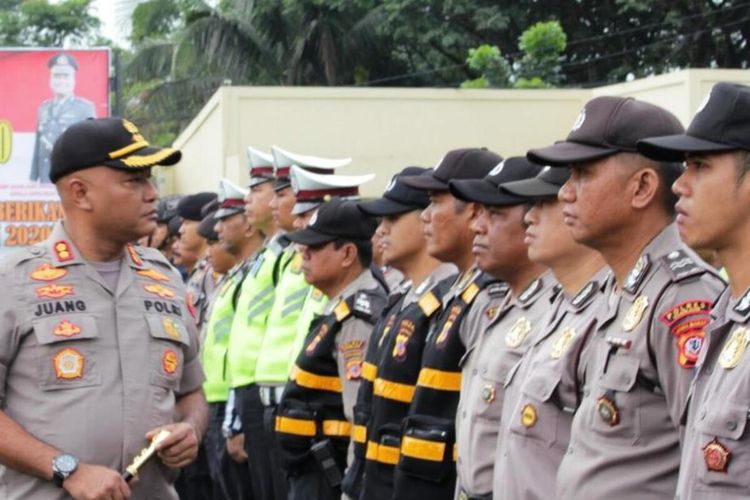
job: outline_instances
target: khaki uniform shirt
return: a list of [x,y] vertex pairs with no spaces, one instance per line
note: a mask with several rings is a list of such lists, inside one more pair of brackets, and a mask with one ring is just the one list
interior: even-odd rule
[[[362,365],[373,328],[372,324],[354,315],[342,324],[341,329],[336,337],[336,350],[334,354],[337,360],[339,377],[342,383],[342,394],[344,414],[348,422],[353,422],[353,408],[356,401],[362,373]],[[380,284],[374,277],[368,268],[348,285],[336,296],[330,299],[324,310],[323,316],[332,314],[336,305],[340,302],[362,290],[380,289],[385,297]],[[353,444],[350,444],[347,459],[347,465],[353,462]],[[365,309],[370,305],[360,304]],[[355,307],[359,306],[355,302]]]
[[[180,276],[156,250],[130,247],[123,257],[117,289],[110,289],[95,269],[83,260],[59,222],[48,240],[3,258],[0,264],[0,280],[3,284],[3,299],[0,303],[0,408],[34,437],[78,458],[83,462],[102,465],[121,472],[147,444],[145,434],[153,428],[173,422],[176,398],[199,389],[204,377],[199,362],[196,328],[186,306],[185,290]],[[49,482],[0,466],[0,498],[7,500],[54,500],[67,498],[67,494]],[[177,499],[176,494],[170,483],[176,475],[154,458],[142,470],[131,498],[147,500]]]
[[493,464],[504,398],[504,386],[512,375],[511,370],[530,345],[533,338],[543,327],[550,307],[550,298],[556,281],[549,272],[532,282],[517,298],[509,292],[498,309],[485,309],[481,312],[490,318],[488,325],[466,356],[467,361],[462,365],[462,388],[456,420],[458,450],[457,471],[459,488],[471,495],[486,495],[492,491]]
[[521,360],[511,383],[506,386],[501,430],[495,455],[493,494],[498,499],[554,499],[555,480],[558,468],[568,445],[571,423],[579,401],[589,337],[596,327],[595,314],[598,302],[603,300],[609,271],[603,268],[574,297],[567,297],[561,292],[555,298],[550,319],[540,336],[536,337],[528,352]]
[[196,325],[200,333],[209,317],[208,312],[210,303],[216,286],[217,276],[214,272],[212,267],[204,257],[198,263],[195,269],[188,279],[186,285],[189,303],[192,308],[191,314],[195,317]]
[[750,497],[750,483],[747,478],[750,467],[750,427],[747,422],[750,415],[750,357],[746,352],[750,336],[750,290],[737,300],[732,299],[728,289],[715,306],[711,325],[706,331],[706,345],[699,361],[696,376],[693,382],[681,463],[677,494],[678,499],[737,499]]
[[[680,459],[680,420],[686,401],[694,366],[701,348],[708,308],[723,291],[725,284],[711,268],[681,242],[674,225],[670,225],[655,237],[645,248],[622,288],[614,288],[606,310],[601,312],[598,330],[591,340],[591,356],[587,371],[582,402],[573,420],[570,443],[558,473],[557,498],[660,499],[674,496]],[[698,307],[696,315],[685,315],[683,310]]]

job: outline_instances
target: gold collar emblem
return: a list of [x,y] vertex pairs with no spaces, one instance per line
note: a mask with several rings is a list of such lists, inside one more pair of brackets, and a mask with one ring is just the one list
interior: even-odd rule
[[750,341],[750,333],[745,327],[738,327],[734,331],[729,339],[724,345],[719,357],[719,364],[725,369],[731,369],[737,366],[745,353],[748,341]]
[[521,345],[530,331],[531,329],[531,322],[525,317],[519,317],[506,335],[505,342],[508,347],[515,348]]
[[649,303],[648,297],[642,295],[637,297],[627,313],[622,324],[623,331],[629,332],[635,329],[639,324],[645,311],[648,307]]

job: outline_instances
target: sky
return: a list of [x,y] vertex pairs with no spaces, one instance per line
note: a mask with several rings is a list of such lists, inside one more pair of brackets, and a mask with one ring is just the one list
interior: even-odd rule
[[123,12],[122,3],[115,0],[94,0],[94,10],[101,22],[101,31],[102,35],[114,41],[117,45],[125,47],[129,45],[127,38],[129,31],[129,25],[126,19],[126,12]]

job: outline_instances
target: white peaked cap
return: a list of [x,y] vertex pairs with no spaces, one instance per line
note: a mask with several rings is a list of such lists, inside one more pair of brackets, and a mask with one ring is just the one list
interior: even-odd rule
[[292,153],[274,145],[272,151],[275,167],[278,168],[296,166],[315,171],[316,169],[321,173],[326,170],[332,173],[335,169],[350,164],[352,160],[351,158],[335,159],[324,158],[312,156],[303,155]]
[[218,200],[220,204],[219,210],[215,213],[215,218],[220,219],[239,213],[244,212],[244,199],[249,190],[243,188],[224,178],[219,182],[218,196]]
[[250,146],[247,146],[247,153],[250,179],[249,188],[265,182],[272,181],[274,177],[274,164],[272,155],[261,151]]
[[312,209],[334,197],[345,199],[359,199],[359,186],[375,178],[375,174],[357,175],[359,176],[347,175],[323,174],[311,172],[294,164],[291,168],[291,182],[297,201],[293,209],[292,214],[300,214]]

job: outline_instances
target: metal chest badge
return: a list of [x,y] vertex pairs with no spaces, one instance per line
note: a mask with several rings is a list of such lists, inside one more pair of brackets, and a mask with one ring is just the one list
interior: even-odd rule
[[505,342],[508,347],[515,348],[521,345],[531,330],[531,322],[525,317],[519,317],[505,336]]
[[639,324],[642,319],[644,313],[648,307],[649,303],[648,297],[641,295],[635,299],[635,301],[627,312],[622,324],[623,331],[629,332],[635,329]]
[[731,459],[732,454],[730,450],[715,438],[703,447],[704,459],[708,470],[710,471],[722,473],[727,473],[728,466]]
[[619,410],[614,401],[605,394],[597,399],[597,411],[604,422],[606,422],[610,427],[614,427],[619,424],[620,420]]
[[750,333],[745,327],[737,327],[734,331],[729,339],[724,345],[719,357],[719,364],[725,369],[731,369],[737,366],[741,360],[746,350],[747,345],[750,340]]
[[567,350],[572,341],[575,337],[576,333],[574,329],[570,327],[564,328],[555,341],[550,352],[550,359],[559,359]]
[[482,389],[482,397],[485,403],[490,404],[496,399],[496,390],[494,384],[485,384]]
[[538,417],[536,408],[530,404],[526,404],[523,408],[521,414],[521,422],[524,427],[529,428],[533,427],[537,423]]

